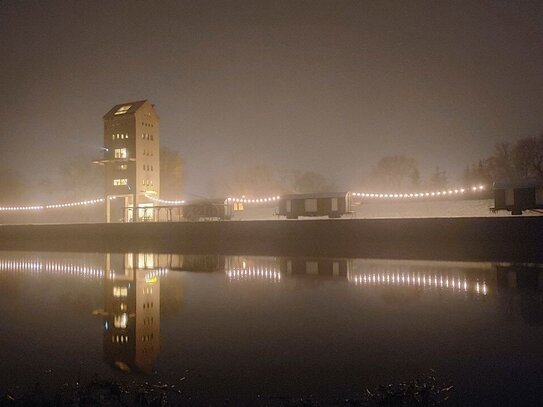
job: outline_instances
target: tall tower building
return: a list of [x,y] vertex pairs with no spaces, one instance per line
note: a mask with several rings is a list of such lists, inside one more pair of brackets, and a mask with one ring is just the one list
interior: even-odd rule
[[104,157],[99,163],[105,165],[106,199],[107,211],[106,216],[108,222],[115,221],[152,220],[153,211],[145,211],[145,207],[153,206],[153,202],[147,196],[159,197],[160,191],[160,134],[159,119],[153,104],[146,100],[129,102],[116,105],[104,115]]

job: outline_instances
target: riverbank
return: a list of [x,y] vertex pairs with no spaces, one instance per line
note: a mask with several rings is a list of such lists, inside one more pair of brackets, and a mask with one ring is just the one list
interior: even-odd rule
[[177,223],[112,223],[13,225],[0,225],[0,250],[49,250],[99,252],[146,251],[159,252],[178,252],[200,254],[216,254],[278,255],[412,259],[537,262],[543,260],[543,217],[523,217],[476,218],[361,219],[278,221],[181,222]]

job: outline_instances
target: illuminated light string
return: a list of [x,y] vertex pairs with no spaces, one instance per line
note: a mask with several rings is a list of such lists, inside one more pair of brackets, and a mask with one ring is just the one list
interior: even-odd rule
[[[439,191],[408,193],[381,193],[359,192],[352,192],[351,195],[356,198],[389,199],[433,198],[437,197],[461,195],[469,191],[478,192],[485,190],[483,184],[469,188],[458,188]],[[0,207],[0,212],[17,211],[37,211],[47,209],[54,209],[87,206],[103,203],[107,199],[101,198],[75,202],[60,203],[60,204],[10,206],[8,207]],[[278,195],[261,198],[233,197],[228,197],[225,202],[233,203],[256,204],[262,204],[271,203],[279,201],[282,198]],[[154,202],[170,205],[181,205],[185,204],[185,200],[165,200],[146,194],[145,196]],[[109,197],[108,200],[113,200],[117,197]]]
[[145,197],[155,202],[170,205],[181,205],[185,203],[185,201],[183,200],[166,200],[162,199],[149,195],[145,194]]
[[382,273],[378,273],[348,274],[348,281],[355,285],[372,286],[370,285],[391,286],[409,286],[450,290],[458,292],[463,291],[473,291],[477,294],[488,295],[488,288],[485,280],[480,284],[479,280],[474,284],[470,284],[464,276],[464,279],[440,275],[429,275],[417,273],[403,273],[405,272]]
[[470,188],[457,188],[445,190],[437,191],[433,191],[413,193],[369,193],[353,192],[352,196],[356,197],[384,199],[404,199],[423,198],[427,198],[449,196],[462,195],[469,191],[476,192],[480,192],[486,189],[482,184],[477,186],[473,186]]
[[151,279],[155,277],[161,277],[165,276],[169,273],[169,269],[167,268],[158,268],[153,271],[145,274],[144,277],[146,279]]
[[279,201],[281,197],[279,196],[273,196],[262,198],[247,198],[243,196],[240,198],[232,197],[228,197],[226,200],[227,202],[251,204],[256,204],[269,203]]
[[[73,207],[88,206],[97,204],[105,202],[104,198],[95,199],[75,202],[71,202],[56,204],[39,205],[23,206],[0,207],[0,211],[30,211],[48,209],[53,209]],[[113,197],[109,198],[112,199]]]
[[279,282],[281,279],[281,272],[267,267],[248,267],[244,268],[236,268],[225,271],[230,281],[237,280],[258,279],[271,281],[274,282]]
[[104,276],[104,272],[101,268],[50,261],[28,260],[2,260],[0,262],[0,271],[11,272],[16,272],[27,273],[35,275],[42,274],[47,274],[73,276],[87,278],[101,278]]

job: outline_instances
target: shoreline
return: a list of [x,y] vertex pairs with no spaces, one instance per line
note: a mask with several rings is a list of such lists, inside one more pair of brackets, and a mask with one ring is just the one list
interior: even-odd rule
[[0,225],[0,250],[12,250],[102,252],[144,251],[155,252],[171,252],[193,254],[231,254],[287,256],[342,257],[437,260],[543,262],[543,217],[517,217],[374,219],[243,221],[132,223],[31,224],[21,225]]

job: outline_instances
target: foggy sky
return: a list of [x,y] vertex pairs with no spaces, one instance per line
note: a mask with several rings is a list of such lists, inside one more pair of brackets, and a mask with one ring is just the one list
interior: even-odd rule
[[281,1],[213,2],[199,1],[157,2],[81,1],[75,2],[0,0],[0,143],[2,164],[14,167],[35,179],[55,173],[60,163],[81,153],[98,157],[103,138],[102,116],[115,104],[146,98],[156,105],[161,121],[161,144],[179,151],[186,161],[186,191],[205,194],[208,183],[244,162],[319,171],[336,180],[340,188],[355,188],[360,179],[383,155],[404,154],[418,159],[424,177],[437,165],[447,170],[451,179],[469,163],[488,155],[496,142],[535,135],[543,131],[543,2],[539,1],[446,1]]

